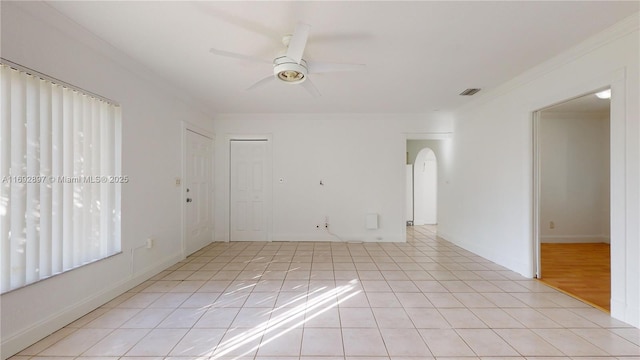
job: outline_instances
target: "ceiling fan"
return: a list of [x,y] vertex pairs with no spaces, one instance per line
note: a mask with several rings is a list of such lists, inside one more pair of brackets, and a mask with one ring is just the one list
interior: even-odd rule
[[309,92],[314,98],[321,95],[309,78],[309,74],[345,71],[352,71],[364,69],[365,64],[356,64],[334,63],[310,61],[305,60],[303,56],[309,34],[310,25],[302,23],[298,23],[295,28],[294,33],[290,35],[285,35],[282,40],[286,47],[286,51],[272,60],[268,60],[248,55],[240,54],[212,48],[210,52],[217,55],[241,59],[255,62],[266,63],[271,63],[273,67],[273,74],[257,82],[246,90],[251,90],[264,85],[278,80],[288,84],[299,84]]

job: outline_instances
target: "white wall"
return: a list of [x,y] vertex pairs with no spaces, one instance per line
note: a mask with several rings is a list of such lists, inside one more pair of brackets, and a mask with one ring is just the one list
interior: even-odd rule
[[[272,141],[272,173],[273,195],[271,240],[315,240],[338,241],[321,227],[317,230],[316,225],[323,225],[325,216],[329,218],[330,230],[345,241],[405,241],[405,186],[406,141],[408,133],[450,132],[450,118],[443,114],[430,118],[425,115],[371,114],[251,114],[220,116],[213,121],[216,135],[215,162],[215,199],[216,241],[228,240],[229,169],[228,165],[229,137],[240,134],[268,134]],[[365,230],[365,217],[367,213],[379,213],[379,230]],[[325,185],[318,185],[321,179]]]
[[[640,159],[638,25],[637,18],[597,36],[588,43],[524,75],[456,114],[454,122],[456,137],[445,142],[442,155],[438,155],[444,185],[440,187],[439,232],[456,243],[527,276],[533,276],[531,180],[531,112],[566,99],[611,84],[613,89],[612,112],[612,316],[640,326],[639,232],[640,214]],[[122,204],[123,254],[1,296],[2,359],[9,356],[181,258],[180,214],[182,195],[174,180],[181,175],[181,119],[210,130],[208,115],[167,89],[144,69],[40,3],[17,3],[2,1],[2,56],[8,59],[118,101],[123,106],[123,173],[132,179],[123,189]],[[228,151],[227,134],[271,134],[273,145],[273,240],[333,240],[314,227],[328,215],[332,230],[346,239],[404,241],[404,168],[406,133],[450,132],[452,128],[446,116],[402,115],[254,115],[221,116],[214,124],[216,135],[215,196],[216,240],[228,239]],[[364,215],[370,212],[380,213],[380,230],[364,230]],[[132,258],[129,251],[151,235],[157,239],[155,248],[138,250]],[[317,185],[320,178],[326,182],[324,188]],[[129,271],[134,259],[134,272]]]
[[638,227],[640,216],[639,205],[640,176],[639,81],[639,56],[638,13],[626,20],[484,95],[455,114],[454,127],[455,136],[445,166],[447,182],[440,190],[439,234],[461,246],[528,277],[533,277],[534,271],[532,197],[532,112],[610,85],[613,93],[611,105],[611,190],[612,316],[640,327],[640,233]]
[[540,197],[540,240],[545,243],[609,242],[610,223],[609,218],[609,176],[610,163],[609,154],[609,113],[587,112],[565,113],[541,111],[539,127],[541,192]]
[[[181,189],[175,185],[175,178],[181,176],[181,119],[205,128],[210,127],[208,116],[193,105],[183,101],[146,70],[98,39],[60,16],[43,3],[2,1],[2,57],[114,100],[122,105],[122,174],[130,176],[131,182],[122,186],[122,253],[104,260],[0,296],[1,306],[2,359],[9,356],[70,322],[182,258],[181,231]],[[154,248],[137,250],[132,258],[131,249],[142,244],[149,235],[156,239]]]
[[418,139],[411,139],[407,140],[406,144],[407,150],[408,163],[413,164],[415,161],[418,154],[422,149],[427,148],[431,149],[434,153],[437,160],[439,160],[441,156],[443,156],[444,149],[448,140],[448,138],[439,140],[430,139],[432,140]]

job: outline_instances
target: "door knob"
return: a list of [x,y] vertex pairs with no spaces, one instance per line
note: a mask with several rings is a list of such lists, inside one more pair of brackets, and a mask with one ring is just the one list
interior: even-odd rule
[[191,202],[194,200],[192,198],[188,198],[187,197],[186,202]]

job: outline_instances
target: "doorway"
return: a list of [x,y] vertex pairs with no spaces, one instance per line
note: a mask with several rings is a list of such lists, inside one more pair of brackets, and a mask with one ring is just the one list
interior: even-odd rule
[[413,170],[414,181],[413,186],[414,221],[414,225],[433,225],[437,224],[437,160],[434,151],[428,147],[420,150],[414,163]]
[[212,198],[212,138],[186,128],[185,139],[185,183],[184,188],[185,192],[186,224],[184,247],[184,251],[187,256],[199,250],[213,241]]
[[610,216],[610,156],[610,90],[608,98],[593,93],[537,111],[534,117],[536,154],[536,177],[537,227],[536,231],[538,264],[537,278],[545,283],[606,311],[610,311],[611,287]]
[[406,206],[406,220],[408,225],[437,225],[438,166],[438,158],[437,153],[441,151],[442,147],[442,140],[418,140],[408,139],[406,143],[407,158],[406,171],[406,198],[405,202]]
[[231,139],[230,144],[230,241],[268,241],[268,216],[269,186],[267,173],[268,151],[268,140],[264,139],[250,140],[241,140]]

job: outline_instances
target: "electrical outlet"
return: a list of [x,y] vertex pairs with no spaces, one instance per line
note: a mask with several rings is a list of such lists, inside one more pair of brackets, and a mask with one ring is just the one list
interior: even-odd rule
[[154,239],[152,238],[148,238],[146,241],[146,247],[147,249],[151,249],[153,247],[154,243]]
[[550,221],[549,224],[549,229],[553,229],[555,228],[555,224],[554,221]]

